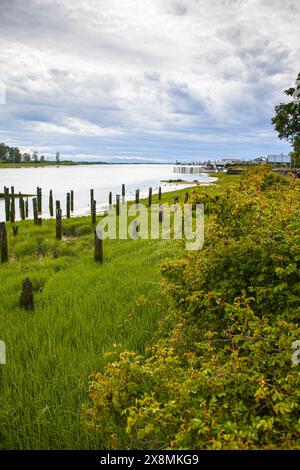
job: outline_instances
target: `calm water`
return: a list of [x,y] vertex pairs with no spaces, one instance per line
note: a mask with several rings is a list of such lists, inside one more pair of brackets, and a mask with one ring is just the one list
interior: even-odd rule
[[[49,216],[49,190],[53,189],[53,200],[61,200],[61,206],[65,215],[66,193],[74,189],[74,215],[81,215],[89,212],[90,188],[94,189],[94,197],[97,202],[97,211],[107,208],[108,201],[108,194],[112,190],[114,201],[116,194],[121,194],[121,187],[124,182],[126,186],[126,199],[133,200],[135,196],[135,190],[140,188],[140,197],[147,196],[149,187],[153,187],[153,194],[158,193],[158,186],[161,185],[163,192],[175,190],[176,185],[161,183],[161,180],[175,179],[180,178],[189,181],[197,180],[206,183],[214,180],[205,174],[180,175],[173,173],[173,165],[144,165],[90,165],[50,167],[8,168],[10,169],[0,168],[0,193],[5,186],[15,186],[15,192],[36,194],[36,186],[41,187],[43,192],[43,217]],[[4,201],[0,199],[0,220],[4,220],[5,215],[4,208]],[[32,204],[30,200],[29,207],[29,217],[32,217]],[[16,203],[16,214],[19,218],[17,198]]]

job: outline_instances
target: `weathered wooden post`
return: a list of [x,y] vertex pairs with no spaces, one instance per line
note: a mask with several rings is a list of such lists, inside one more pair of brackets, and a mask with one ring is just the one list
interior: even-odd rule
[[94,199],[92,202],[92,224],[95,225],[96,223],[96,202]]
[[96,229],[94,232],[94,260],[98,263],[103,263],[103,243],[101,231],[99,234],[100,236],[99,238]]
[[60,203],[61,202],[57,200],[56,203],[56,210],[59,209],[61,209]]
[[186,204],[188,202],[189,194],[187,191],[185,194],[184,200],[184,204]]
[[134,220],[133,223],[133,239],[137,240],[139,238],[138,231],[139,231],[138,228],[138,224],[136,220]]
[[109,207],[113,206],[112,205],[112,192],[109,192]]
[[74,192],[75,191],[71,190],[71,210],[73,213],[74,209]]
[[10,218],[10,201],[9,188],[5,187],[4,186],[5,203],[5,218],[6,222],[9,222]]
[[8,260],[8,251],[7,234],[5,222],[1,222],[0,225],[0,247],[1,253],[0,259],[1,263],[7,262]]
[[35,198],[32,199],[33,205],[33,210],[34,222],[37,226],[39,224],[38,215],[37,203],[37,199]]
[[139,189],[136,190],[135,199],[135,203],[138,204],[139,204]]
[[27,278],[23,280],[22,286],[22,290],[20,298],[20,307],[25,309],[26,310],[34,310],[34,296],[33,291],[32,284],[28,277]]
[[49,195],[49,212],[51,217],[53,217],[54,213],[53,202],[53,192],[54,191],[50,190]]
[[14,186],[11,186],[11,195],[10,212],[10,220],[13,224],[15,220],[15,199]]
[[25,211],[25,203],[23,197],[21,197],[20,200],[20,216],[22,220],[25,220],[26,216]]
[[13,231],[13,236],[17,236],[18,234],[18,226],[14,226],[12,227]]
[[90,205],[91,213],[93,212],[93,208],[94,194],[94,190],[92,189],[90,189]]
[[158,200],[161,200],[162,193],[161,190],[161,186],[159,186],[158,193]]
[[37,187],[37,206],[38,214],[41,214],[42,212],[42,189],[39,187]]
[[125,184],[122,184],[122,198],[124,202],[126,192],[125,189]]
[[162,223],[163,219],[163,207],[161,203],[159,206],[159,223]]
[[28,197],[25,202],[25,217],[28,218],[29,214],[29,202]]
[[152,201],[152,187],[149,187],[148,202],[148,207],[151,207]]
[[57,203],[59,203],[59,201],[56,201],[56,238],[57,240],[61,240],[62,238],[62,210],[59,208],[61,207],[57,207]]
[[67,193],[66,204],[66,216],[68,219],[71,218],[71,206],[70,197],[70,193]]
[[120,195],[116,195],[116,215],[119,216],[120,214]]
[[13,223],[15,222],[15,206],[13,202],[13,197],[11,200],[10,215],[10,222]]

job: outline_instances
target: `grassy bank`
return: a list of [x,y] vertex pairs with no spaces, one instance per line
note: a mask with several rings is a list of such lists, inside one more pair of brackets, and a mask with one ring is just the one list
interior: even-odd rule
[[[55,240],[55,220],[43,221],[42,227],[34,226],[32,221],[19,222],[19,235],[13,238],[11,225],[7,223],[10,262],[0,266],[0,340],[5,341],[7,349],[7,364],[0,367],[0,449],[95,449],[103,447],[103,441],[81,424],[82,403],[86,400],[87,379],[91,373],[100,370],[112,358],[105,353],[127,349],[142,353],[155,332],[162,311],[160,285],[160,264],[166,258],[173,258],[184,251],[182,244],[173,240],[168,241],[150,240],[108,240],[104,242],[104,265],[96,265],[93,258],[93,228],[89,216],[63,221],[64,238],[60,242]],[[19,298],[22,281],[27,275],[33,283],[35,294],[35,313],[29,313],[19,308]],[[163,202],[172,202],[175,194],[182,203],[186,189],[162,194]],[[157,202],[157,196],[153,196],[153,203]],[[190,194],[197,189],[190,188]]]

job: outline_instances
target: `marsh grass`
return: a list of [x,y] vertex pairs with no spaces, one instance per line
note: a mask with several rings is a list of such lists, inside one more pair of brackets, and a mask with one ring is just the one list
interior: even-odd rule
[[[63,220],[64,240],[55,241],[55,220],[44,221],[41,227],[33,225],[33,221],[18,222],[19,236],[12,237],[12,227],[8,224],[10,262],[0,266],[0,339],[6,342],[8,364],[0,366],[0,449],[102,449],[102,443],[80,423],[82,405],[86,400],[86,390],[90,373],[101,370],[112,354],[124,349],[143,352],[153,336],[163,308],[160,291],[160,265],[163,259],[177,255],[185,249],[180,241],[168,240],[104,240],[104,265],[97,265],[93,258],[93,227],[88,217]],[[32,314],[19,308],[19,300],[22,281],[27,275],[32,282],[35,294],[35,310]],[[175,194],[182,203],[186,189],[163,195],[162,202],[172,202]],[[157,196],[153,196],[153,203],[157,203]]]

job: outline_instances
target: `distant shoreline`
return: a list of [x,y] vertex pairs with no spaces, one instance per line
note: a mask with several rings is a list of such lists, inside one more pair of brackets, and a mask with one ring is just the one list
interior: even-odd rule
[[14,168],[39,167],[60,166],[68,166],[91,165],[146,165],[172,165],[173,163],[164,162],[166,163],[158,162],[117,162],[119,163],[113,162],[87,162],[83,161],[77,162],[66,160],[65,161],[57,162],[52,161],[44,162],[36,162],[38,163],[31,162],[25,163],[27,162],[14,163],[0,162],[0,168]]

